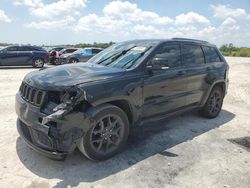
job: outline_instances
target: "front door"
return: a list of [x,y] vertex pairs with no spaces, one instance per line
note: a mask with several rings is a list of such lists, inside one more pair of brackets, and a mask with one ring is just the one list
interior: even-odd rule
[[[145,118],[149,118],[156,115],[165,115],[166,113],[175,111],[184,107],[186,103],[187,87],[187,79],[186,74],[185,67],[182,66],[180,45],[177,43],[165,43],[157,49],[153,57],[148,63],[147,67],[157,67],[146,71],[144,80],[143,93],[143,99],[144,101],[142,117]],[[159,69],[156,68],[159,67]]]
[[2,65],[18,65],[18,47],[16,47],[12,46],[14,47],[9,47],[5,49],[5,50],[1,55]]

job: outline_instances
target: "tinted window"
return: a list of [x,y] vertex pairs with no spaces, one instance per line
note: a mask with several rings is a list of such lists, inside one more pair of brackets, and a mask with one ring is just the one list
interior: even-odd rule
[[31,51],[31,48],[26,46],[21,46],[20,48],[19,46],[19,51]]
[[216,49],[212,47],[208,47],[204,46],[203,48],[205,53],[206,62],[209,63],[216,62],[220,62],[221,60]]
[[203,52],[200,46],[192,45],[185,45],[187,44],[183,45],[182,51],[183,55],[183,60],[184,64],[201,64],[205,63]]
[[100,49],[92,49],[92,53],[95,54],[99,53],[99,52],[103,50]]
[[72,53],[78,49],[68,49],[63,53]]
[[9,47],[8,46],[7,51],[18,51],[18,47]]
[[181,62],[180,49],[180,45],[171,45],[167,44],[169,45],[164,45],[162,48],[157,51],[155,57],[154,55],[154,59],[157,59],[157,61],[160,61],[160,64],[164,65],[170,68],[175,67],[176,67],[180,66]]

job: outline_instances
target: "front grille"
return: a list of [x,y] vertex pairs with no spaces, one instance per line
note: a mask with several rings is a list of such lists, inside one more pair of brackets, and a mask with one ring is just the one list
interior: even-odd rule
[[45,98],[46,94],[46,92],[32,87],[24,83],[22,83],[20,89],[21,97],[28,102],[29,102],[37,106],[41,106]]

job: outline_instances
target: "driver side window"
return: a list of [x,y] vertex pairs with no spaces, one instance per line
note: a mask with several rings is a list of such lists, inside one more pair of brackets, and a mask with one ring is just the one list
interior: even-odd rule
[[156,53],[152,61],[151,60],[151,65],[157,64],[157,66],[165,67],[169,69],[169,68],[173,68],[178,67],[181,65],[181,56],[180,45],[176,44],[166,44],[160,48]]

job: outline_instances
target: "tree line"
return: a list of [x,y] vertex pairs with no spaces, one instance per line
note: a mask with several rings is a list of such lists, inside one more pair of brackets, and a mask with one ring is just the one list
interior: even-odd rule
[[244,57],[250,57],[250,48],[244,47],[236,47],[231,43],[223,45],[220,48],[220,50],[224,56],[229,56]]

